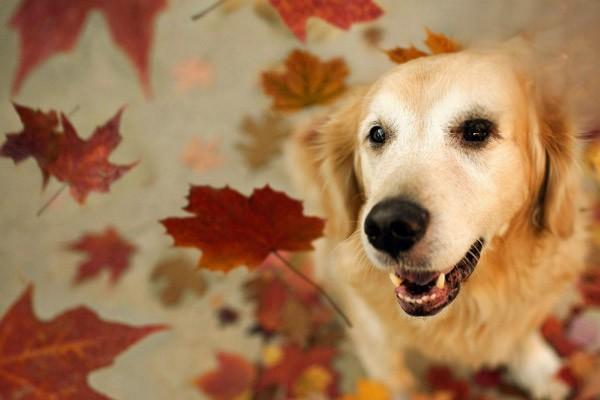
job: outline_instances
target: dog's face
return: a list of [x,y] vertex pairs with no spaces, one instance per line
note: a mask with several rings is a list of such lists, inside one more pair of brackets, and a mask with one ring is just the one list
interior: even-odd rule
[[[566,159],[570,142],[560,124],[555,124],[560,132],[545,132],[527,81],[515,67],[513,59],[500,53],[463,52],[455,54],[419,59],[398,67],[378,80],[350,107],[337,115],[324,127],[325,141],[330,146],[324,162],[324,176],[329,178],[329,190],[337,204],[359,197],[353,191],[360,192],[361,203],[355,214],[344,217],[356,220],[355,232],[360,235],[364,252],[375,267],[390,275],[398,301],[405,313],[421,316],[434,315],[452,302],[459,292],[461,285],[475,269],[485,245],[505,231],[523,209],[535,203],[542,189],[546,218],[563,209],[565,227],[569,224],[566,208],[557,203],[566,204],[563,185],[547,181],[547,168],[558,159]],[[552,174],[554,180],[560,179],[565,163],[558,162]],[[353,169],[352,177],[348,176],[348,164]],[[345,141],[350,131],[353,137]]]

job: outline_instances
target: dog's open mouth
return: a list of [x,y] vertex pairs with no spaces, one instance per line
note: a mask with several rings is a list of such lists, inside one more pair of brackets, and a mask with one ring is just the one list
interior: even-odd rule
[[463,258],[449,270],[444,273],[436,271],[407,271],[398,269],[390,274],[390,278],[395,287],[396,297],[401,307],[407,314],[415,316],[433,316],[453,301],[459,293],[461,284],[469,277],[474,270],[479,260],[484,243],[482,238],[474,243]]

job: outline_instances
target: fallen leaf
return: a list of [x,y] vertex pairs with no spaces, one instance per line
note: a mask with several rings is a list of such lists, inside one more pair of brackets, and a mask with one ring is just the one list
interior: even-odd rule
[[324,63],[318,58],[308,52],[300,50],[294,50],[287,58],[285,62],[286,71],[282,73],[274,71],[262,72],[262,86],[265,93],[273,98],[272,108],[279,110],[295,110],[312,105],[326,103],[339,95],[346,89],[345,80],[349,72],[345,62],[340,58],[336,58]]
[[461,50],[461,46],[454,41],[443,34],[439,33],[432,32],[430,29],[426,28],[427,36],[425,43],[426,45],[433,54],[438,54],[456,52]]
[[153,24],[159,12],[167,6],[167,0],[130,0],[112,1],[90,0],[73,1],[67,0],[23,0],[10,21],[11,28],[17,31],[20,36],[20,56],[18,69],[12,85],[12,95],[16,94],[31,71],[50,57],[60,52],[68,52],[74,47],[89,13],[95,9],[101,12],[107,21],[111,36],[116,45],[123,50],[136,67],[139,78],[146,94],[151,93],[148,61],[153,35]]
[[390,393],[387,387],[383,384],[377,381],[362,378],[357,380],[356,387],[356,394],[349,394],[342,396],[340,400],[391,400],[392,398]]
[[59,133],[59,118],[55,111],[44,112],[39,110],[34,110],[24,106],[14,103],[13,105],[23,125],[22,131],[15,133],[10,133],[6,134],[6,140],[0,149],[0,156],[11,158],[16,164],[30,157],[35,159],[43,175],[43,186],[45,187],[48,181],[50,174],[48,170],[48,165],[52,163],[58,155],[61,137]]
[[166,306],[174,306],[179,304],[184,294],[189,291],[199,296],[203,294],[206,289],[206,285],[200,273],[194,264],[185,258],[180,257],[163,261],[157,265],[152,271],[151,280],[155,282],[162,282],[163,284],[160,294],[160,300]]
[[384,34],[384,30],[380,27],[376,26],[372,26],[362,31],[362,36],[365,41],[369,46],[374,47],[378,47],[383,39]]
[[563,322],[554,316],[549,316],[544,322],[541,328],[541,332],[545,338],[557,352],[561,357],[569,356],[579,350],[579,346],[568,338]]
[[168,218],[161,221],[170,235],[174,238],[176,247],[195,247],[202,250],[202,256],[199,262],[200,266],[208,269],[228,271],[242,264],[255,269],[271,252],[279,250],[299,251],[312,249],[311,242],[322,235],[324,223],[320,218],[303,216],[301,203],[288,197],[285,193],[274,191],[268,186],[255,190],[251,196],[247,197],[230,188],[216,189],[206,186],[192,186],[188,196],[188,205],[183,209],[195,215],[191,217],[179,217]]
[[426,374],[426,379],[431,388],[435,391],[440,391],[452,393],[452,400],[469,400],[470,392],[469,384],[465,380],[456,378],[448,367],[441,366],[431,366]]
[[241,124],[241,132],[246,140],[237,144],[237,148],[243,157],[246,164],[250,169],[257,170],[263,168],[269,164],[271,160],[280,154],[284,140],[289,136],[290,130],[289,124],[281,117],[271,112],[265,112],[258,121],[249,116],[244,117]]
[[119,323],[102,321],[97,314],[86,307],[80,306],[62,313],[49,321],[41,321],[35,316],[32,305],[32,289],[30,285],[20,297],[8,310],[0,322],[0,398],[40,400],[55,399],[110,399],[88,386],[88,372],[111,365],[115,357],[129,347],[149,334],[165,329],[163,325],[150,325],[134,327]]
[[586,304],[590,306],[600,306],[600,267],[592,267],[585,272],[580,279],[578,286],[581,293]]
[[304,370],[297,380],[292,390],[295,399],[321,399],[334,379],[331,369],[327,369],[320,365],[313,365]]
[[185,165],[199,173],[203,173],[220,166],[223,162],[221,157],[219,148],[220,142],[216,138],[209,141],[203,141],[195,136],[187,144],[181,154],[181,160]]
[[95,277],[104,269],[110,271],[110,282],[113,284],[117,282],[125,271],[129,266],[131,256],[136,250],[135,246],[120,236],[114,228],[108,227],[104,232],[97,234],[88,234],[83,236],[77,241],[68,244],[68,249],[75,251],[83,252],[87,254],[87,259],[78,266],[78,270],[74,280],[75,285],[83,281]]
[[249,398],[256,375],[256,370],[253,364],[238,355],[222,352],[216,354],[218,365],[215,370],[204,374],[197,378],[195,382],[197,387],[212,400],[239,400]]
[[258,389],[263,389],[271,387],[277,387],[285,390],[288,398],[296,398],[295,390],[302,387],[306,388],[306,382],[302,383],[306,378],[306,373],[312,368],[319,367],[328,372],[330,379],[327,380],[327,385],[323,389],[323,393],[332,399],[337,393],[337,374],[333,369],[332,363],[337,351],[334,348],[314,347],[305,350],[295,345],[286,345],[282,347],[282,354],[278,361],[269,366],[266,366],[259,378]]
[[374,3],[370,0],[305,0],[301,1],[295,0],[270,0],[271,3],[281,16],[283,20],[299,40],[304,41],[306,37],[306,23],[308,18],[313,17],[318,17],[342,29],[347,30],[353,23],[370,21],[377,18],[383,14],[382,10]]
[[137,164],[115,165],[107,161],[110,154],[119,144],[121,140],[119,129],[122,109],[117,114],[104,125],[97,128],[88,140],[82,140],[71,123],[65,115],[61,114],[61,121],[64,131],[63,139],[57,157],[48,167],[48,172],[60,181],[69,185],[71,194],[80,204],[84,203],[90,191],[108,192],[111,183],[118,179]]
[[306,306],[297,300],[290,297],[283,306],[281,316],[281,332],[291,343],[302,347],[306,347],[310,335],[313,327],[310,311]]
[[198,59],[187,59],[175,65],[172,72],[179,90],[186,92],[195,88],[203,88],[208,86],[212,83],[214,72],[211,64]]
[[398,47],[385,51],[388,56],[390,60],[398,64],[401,64],[411,60],[425,56],[429,55],[428,54],[418,49],[413,46],[406,48]]

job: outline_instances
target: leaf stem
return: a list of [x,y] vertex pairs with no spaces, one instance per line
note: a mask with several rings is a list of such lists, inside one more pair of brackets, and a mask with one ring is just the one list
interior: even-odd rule
[[190,18],[194,21],[195,21],[203,17],[209,13],[223,4],[226,0],[218,0],[218,1],[209,6],[203,10],[195,14]]
[[272,253],[289,269],[307,283],[316,289],[327,301],[330,305],[342,318],[348,327],[352,328],[352,324],[349,319],[339,306],[329,295],[322,287],[313,281],[307,276],[291,264],[277,251],[273,251]]
[[45,204],[37,211],[36,216],[39,217],[56,199],[66,188],[67,186],[65,183],[63,186],[59,188]]

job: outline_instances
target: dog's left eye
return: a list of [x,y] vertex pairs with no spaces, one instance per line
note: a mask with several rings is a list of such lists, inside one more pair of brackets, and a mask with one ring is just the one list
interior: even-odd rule
[[375,125],[370,129],[369,134],[369,141],[374,144],[382,144],[385,142],[386,138],[386,134],[384,130],[381,126]]
[[489,137],[492,132],[494,125],[491,121],[481,118],[477,118],[464,121],[461,127],[462,137],[464,141],[470,142],[474,142],[474,144],[478,142],[483,142]]

